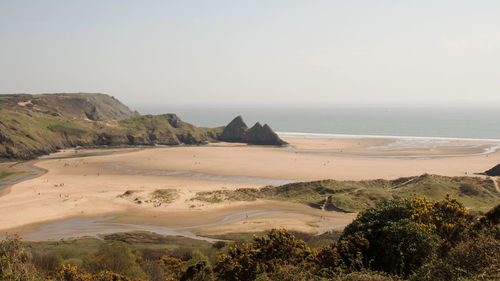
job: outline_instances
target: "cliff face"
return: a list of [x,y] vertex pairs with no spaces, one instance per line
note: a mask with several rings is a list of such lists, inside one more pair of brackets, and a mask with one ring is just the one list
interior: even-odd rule
[[110,96],[99,94],[55,94],[53,95],[0,95],[0,158],[30,159],[42,155],[54,152],[63,148],[78,146],[123,145],[157,145],[200,144],[215,140],[223,128],[212,129],[200,128],[184,122],[176,114],[152,115],[141,116]]
[[224,128],[200,128],[182,121],[176,114],[150,115],[139,115],[114,98],[103,94],[81,94],[5,95],[0,95],[0,158],[29,159],[65,148],[79,146],[85,147],[107,145],[113,146],[128,145],[158,145],[201,144],[219,140],[233,142],[241,142],[262,145],[282,145],[287,144],[267,125],[262,126],[258,123],[249,129],[241,117],[237,117]]
[[219,139],[224,141],[233,142],[245,142],[244,138],[248,129],[247,125],[246,125],[241,116],[238,116],[232,120],[224,129]]
[[258,121],[254,126],[249,129],[243,120],[241,116],[238,116],[230,122],[224,129],[220,136],[219,135],[219,140],[223,141],[232,142],[238,142],[261,145],[277,145],[281,146],[286,144],[266,123],[263,127]]
[[500,176],[500,164],[497,165],[491,169],[486,171],[485,172],[486,175],[491,176]]

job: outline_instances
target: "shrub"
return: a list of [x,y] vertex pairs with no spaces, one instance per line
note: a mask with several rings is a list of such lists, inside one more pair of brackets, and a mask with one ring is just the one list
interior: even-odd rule
[[190,258],[187,262],[187,265],[190,266],[197,264],[203,261],[206,262],[208,262],[208,257],[199,250],[197,249],[196,249],[191,252]]
[[[125,276],[106,270],[101,271],[95,274],[83,273],[79,271],[77,267],[67,264],[69,265],[63,265],[57,276],[60,281],[131,281],[131,279]],[[135,279],[138,280],[140,279]]]
[[444,200],[433,202],[425,198],[385,201],[360,213],[356,219],[349,225],[345,229],[341,239],[357,234],[361,235],[369,241],[369,248],[362,252],[364,265],[372,269],[392,273],[401,274],[406,276],[417,269],[436,254],[443,256],[455,245],[463,240],[472,225],[472,218],[466,209],[457,201],[446,196]]
[[400,280],[382,273],[366,271],[365,269],[365,271],[357,272],[353,272],[348,274],[340,273],[336,274],[329,279],[329,280],[334,281],[393,281]]
[[95,255],[93,259],[87,266],[91,272],[97,273],[106,270],[134,278],[139,278],[144,276],[144,274],[136,261],[136,256],[132,252],[126,243],[116,241],[112,241],[111,243],[103,244]]
[[186,262],[174,257],[173,257],[166,256],[161,258],[159,262],[162,267],[163,267],[164,273],[164,278],[167,280],[177,280],[181,277],[184,272],[184,267],[185,269]]
[[158,261],[146,260],[142,262],[141,262],[140,266],[144,273],[148,276],[148,280],[155,281],[164,281],[165,272],[163,268],[159,263]]
[[445,258],[435,259],[431,260],[418,271],[412,278],[414,280],[458,280],[462,279],[475,280],[496,280],[500,275],[500,240],[494,238],[486,233],[478,236],[470,238],[461,242],[451,250]]
[[284,229],[274,229],[269,232],[266,237],[260,237],[254,234],[253,242],[229,247],[228,254],[221,254],[215,267],[215,272],[220,280],[254,280],[258,274],[273,272],[279,267],[285,264],[296,265],[302,263],[311,254],[311,250],[307,247],[304,241],[296,239],[294,235]]
[[482,193],[482,189],[470,183],[464,183],[459,186],[459,188],[460,192],[466,195],[471,196],[476,196]]
[[310,260],[313,266],[319,271],[321,270],[329,273],[340,270],[345,271],[360,270],[363,266],[362,257],[362,253],[369,248],[369,241],[359,234],[357,233],[352,236],[350,236],[340,241],[318,249],[314,255]]
[[54,272],[58,270],[61,266],[62,262],[62,257],[59,255],[55,253],[51,252],[47,253],[33,252],[32,255],[33,264],[38,268],[49,272]]
[[372,264],[376,270],[382,270],[386,272],[406,275],[410,274],[422,265],[433,256],[439,244],[438,236],[432,232],[426,231],[421,228],[414,222],[407,220],[401,220],[383,228],[380,232],[380,237],[384,238],[379,242],[380,246],[377,255],[373,256]]
[[215,248],[220,250],[221,249],[225,247],[226,246],[226,242],[222,241],[218,241],[214,243],[213,246]]
[[186,271],[181,275],[180,281],[208,281],[215,280],[214,277],[213,271],[211,267],[206,260],[202,260],[197,263],[188,267]]
[[255,280],[258,281],[272,281],[276,280],[289,281],[293,281],[316,280],[321,280],[321,277],[315,275],[311,272],[305,269],[301,266],[286,264],[285,265],[281,265],[275,268],[272,272],[264,273],[258,275]]
[[441,243],[439,251],[441,256],[446,255],[447,251],[463,239],[468,235],[468,231],[472,229],[473,223],[473,219],[468,210],[463,207],[456,199],[452,199],[447,194],[444,200],[442,200],[433,202],[425,198],[415,199],[412,200],[414,205],[411,219],[420,225],[420,227],[424,230],[436,233],[441,239]]
[[39,280],[38,273],[32,262],[32,257],[22,246],[17,236],[8,236],[4,241],[0,241],[0,280],[13,281],[18,281]]
[[478,231],[488,232],[489,233],[498,240],[500,240],[500,204],[485,214],[479,221],[475,226],[475,230]]

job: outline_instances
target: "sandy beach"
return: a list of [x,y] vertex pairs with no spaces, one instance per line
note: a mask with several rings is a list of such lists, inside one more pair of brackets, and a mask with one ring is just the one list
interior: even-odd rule
[[[199,146],[156,147],[131,149],[62,151],[46,159],[38,160],[34,165],[48,173],[10,186],[10,193],[0,196],[1,232],[33,233],[46,222],[76,217],[98,217],[111,216],[114,222],[175,227],[192,227],[191,232],[209,234],[263,230],[282,226],[297,230],[318,233],[334,226],[342,227],[354,218],[355,214],[325,212],[298,204],[258,201],[254,202],[210,203],[193,200],[197,192],[284,184],[289,182],[334,179],[340,180],[389,179],[426,173],[454,176],[483,172],[500,162],[500,152],[494,152],[496,143],[476,141],[416,142],[379,138],[329,139],[285,138],[290,147],[274,147],[221,143]],[[179,195],[173,203],[158,205],[150,201],[152,192],[159,189],[176,189]],[[234,213],[251,212],[256,210],[272,210],[267,213],[211,225]],[[127,191],[133,191],[133,196],[121,196]],[[76,156],[91,153],[87,158]]]

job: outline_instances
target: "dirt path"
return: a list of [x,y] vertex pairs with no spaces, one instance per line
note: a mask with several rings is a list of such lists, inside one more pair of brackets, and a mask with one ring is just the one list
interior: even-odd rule
[[494,184],[495,188],[498,193],[500,193],[500,189],[498,184],[497,177],[491,177],[492,180]]
[[414,181],[419,178],[418,176],[416,177],[414,177],[410,179],[409,180],[402,183],[393,187],[393,189],[395,189],[406,185]]

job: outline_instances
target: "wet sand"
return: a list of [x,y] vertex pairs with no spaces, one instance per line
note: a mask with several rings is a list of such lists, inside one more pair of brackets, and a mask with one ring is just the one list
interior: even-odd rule
[[[117,150],[81,158],[68,158],[62,153],[57,154],[57,158],[38,161],[35,166],[48,172],[38,177],[12,185],[10,193],[0,197],[0,231],[17,232],[26,234],[34,232],[47,222],[71,218],[99,218],[112,215],[114,223],[171,227],[198,226],[192,233],[209,235],[235,232],[264,230],[273,227],[285,226],[294,229],[315,233],[319,233],[332,227],[345,225],[355,218],[353,214],[324,212],[301,205],[276,206],[277,202],[235,202],[209,203],[192,200],[197,192],[274,185],[290,182],[325,179],[354,180],[383,178],[391,179],[428,173],[452,176],[461,176],[487,170],[500,162],[500,152],[486,153],[495,143],[458,142],[425,143],[426,147],[419,143],[413,144],[406,142],[394,145],[394,139],[306,139],[288,138],[291,147],[270,147],[220,143],[204,146],[161,147]],[[147,202],[153,191],[159,189],[178,189],[178,198],[172,203],[159,206]],[[220,225],[206,225],[218,221],[228,214],[251,210],[282,210]],[[120,197],[127,190],[137,191],[136,195]],[[99,150],[83,151],[78,153],[99,153]],[[399,153],[400,158],[392,158],[394,151]],[[454,151],[453,157],[448,155],[450,151]],[[138,205],[136,198],[144,203]],[[368,155],[363,155],[363,151],[369,151]],[[66,153],[74,153],[70,149]]]
[[[237,208],[231,208],[212,214],[201,214],[202,220],[198,219],[192,222],[204,221],[204,224],[190,225],[190,219],[180,222],[178,221],[187,215],[192,218],[194,213],[188,214],[178,213],[173,220],[168,220],[166,215],[161,220],[153,219],[145,219],[139,215],[134,218],[119,216],[115,216],[88,218],[72,218],[50,222],[42,225],[35,231],[27,234],[22,237],[28,240],[55,240],[86,236],[101,238],[107,234],[132,231],[149,231],[164,235],[180,236],[212,242],[217,240],[205,236],[221,234],[238,226],[239,232],[258,232],[267,230],[274,227],[285,227],[317,234],[316,228],[319,227],[321,232],[343,227],[353,219],[354,214],[325,213],[317,210],[308,209],[292,204],[268,202],[260,202]],[[299,217],[304,217],[307,225],[303,225],[303,220]]]

